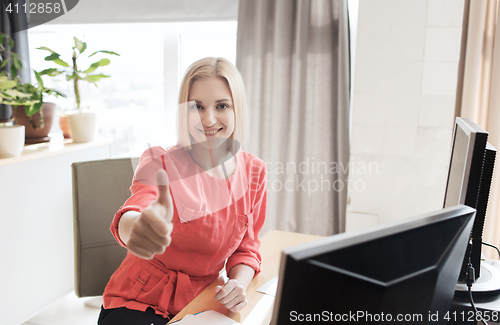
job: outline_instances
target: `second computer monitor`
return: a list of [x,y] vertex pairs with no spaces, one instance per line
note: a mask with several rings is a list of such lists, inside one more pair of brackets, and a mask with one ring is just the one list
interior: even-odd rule
[[338,234],[321,240],[284,250],[281,261],[279,282],[272,323],[276,325],[306,322],[318,324],[324,322],[354,323],[367,324],[373,323],[438,324],[446,324],[446,311],[449,310],[472,225],[475,209],[462,205],[423,215],[418,217],[357,232]]

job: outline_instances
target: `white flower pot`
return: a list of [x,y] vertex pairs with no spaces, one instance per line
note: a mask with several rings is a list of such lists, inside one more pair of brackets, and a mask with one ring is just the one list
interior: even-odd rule
[[97,113],[85,113],[79,113],[71,114],[67,115],[69,124],[71,137],[75,143],[91,142],[95,139],[97,132]]
[[22,125],[14,125],[10,126],[0,126],[0,158],[15,157],[20,156],[24,148],[25,140],[25,127]]

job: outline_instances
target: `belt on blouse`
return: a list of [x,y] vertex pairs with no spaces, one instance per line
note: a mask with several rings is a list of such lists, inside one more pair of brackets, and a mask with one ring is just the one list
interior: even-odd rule
[[191,283],[191,279],[196,280],[207,280],[212,278],[215,280],[218,275],[213,275],[200,277],[190,276],[181,271],[168,269],[169,274],[162,279],[164,289],[161,295],[159,303],[159,307],[168,310],[171,301],[173,298],[173,306],[175,310],[174,313],[176,314],[194,299],[194,294]]

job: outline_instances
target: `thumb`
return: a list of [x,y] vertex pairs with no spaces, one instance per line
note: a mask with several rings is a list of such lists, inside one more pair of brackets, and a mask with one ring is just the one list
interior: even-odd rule
[[159,192],[158,201],[168,209],[172,206],[172,199],[169,190],[169,182],[167,173],[163,169],[159,169],[156,175],[158,192],[158,194]]

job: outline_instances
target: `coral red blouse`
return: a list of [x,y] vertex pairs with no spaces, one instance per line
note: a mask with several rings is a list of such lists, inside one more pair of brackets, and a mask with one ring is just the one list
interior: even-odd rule
[[212,177],[201,169],[191,157],[188,150],[175,147],[166,150],[160,147],[154,147],[145,151],[135,172],[131,188],[132,195],[117,212],[111,225],[111,231],[118,242],[125,247],[125,243],[119,238],[118,225],[122,214],[131,210],[140,212],[159,196],[156,185],[156,171],[160,168],[164,168],[168,174],[174,206],[172,242],[165,252],[148,261],[129,253],[109,281],[103,295],[103,304],[105,309],[124,307],[131,309],[144,311],[150,306],[158,314],[168,318],[176,314],[208,286],[216,278],[225,265],[227,271],[237,264],[246,264],[259,273],[261,262],[259,233],[265,221],[267,190],[266,183],[266,170],[264,162],[255,156],[240,150],[236,155],[237,169],[227,180]]

